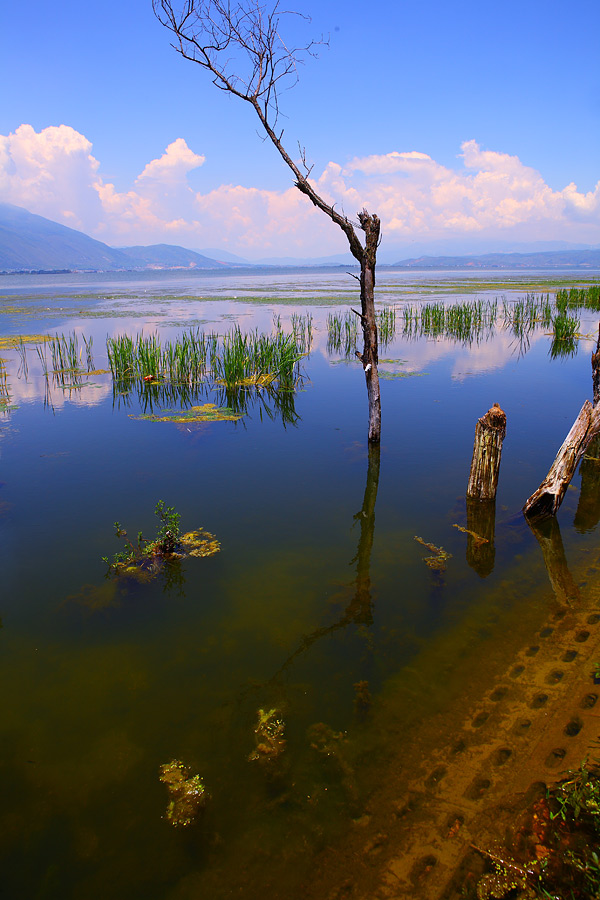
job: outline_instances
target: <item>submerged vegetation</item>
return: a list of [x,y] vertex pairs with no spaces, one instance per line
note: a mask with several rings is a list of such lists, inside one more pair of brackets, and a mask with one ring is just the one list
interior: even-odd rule
[[220,545],[215,536],[200,529],[182,535],[180,529],[180,514],[172,507],[166,507],[163,500],[157,502],[154,513],[159,518],[160,526],[154,539],[144,538],[142,531],[138,532],[135,542],[128,538],[127,533],[118,521],[114,523],[115,536],[120,539],[126,539],[125,548],[114,555],[111,562],[108,557],[103,557],[103,561],[108,565],[108,574],[120,577],[129,577],[142,581],[150,580],[158,574],[165,562],[175,559],[181,559],[185,556],[211,556],[220,551]]
[[589,762],[585,759],[578,769],[570,773],[535,802],[525,815],[525,820],[517,830],[517,834],[530,836],[524,843],[522,836],[514,847],[486,849],[475,848],[488,862],[489,870],[480,880],[477,886],[477,900],[501,900],[517,896],[535,898],[560,898],[564,900],[594,900],[600,896],[600,853],[598,846],[600,839],[600,767],[597,761]]
[[209,797],[204,784],[199,775],[191,775],[188,768],[181,761],[173,759],[170,763],[162,765],[160,769],[160,781],[167,785],[169,796],[169,800],[166,813],[167,820],[175,827],[187,827],[195,822],[199,814],[204,808]]

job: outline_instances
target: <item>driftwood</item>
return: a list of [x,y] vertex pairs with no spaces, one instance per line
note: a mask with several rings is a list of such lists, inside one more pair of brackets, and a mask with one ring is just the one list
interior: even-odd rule
[[502,446],[506,431],[506,415],[498,404],[494,404],[487,413],[478,420],[476,427],[473,454],[467,492],[467,499],[494,500],[496,495],[498,480]]
[[522,511],[528,519],[537,519],[555,515],[562,501],[579,462],[595,435],[600,431],[600,406],[593,407],[590,401],[586,400],[577,418],[558,452],[546,478],[537,490],[529,497]]

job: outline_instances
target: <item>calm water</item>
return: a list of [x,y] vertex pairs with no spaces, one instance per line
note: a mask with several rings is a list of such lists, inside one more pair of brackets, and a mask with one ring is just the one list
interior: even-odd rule
[[[0,281],[0,335],[76,332],[93,337],[95,367],[106,367],[105,336],[156,330],[170,339],[184,326],[270,330],[276,313],[285,327],[293,311],[313,315],[313,350],[304,362],[305,382],[295,398],[294,422],[285,422],[267,397],[251,398],[242,421],[174,425],[131,418],[148,404],[145,390],[117,394],[109,374],[94,375],[76,390],[45,382],[34,343],[26,346],[25,363],[16,350],[3,350],[12,407],[0,415],[1,678],[5,688],[0,726],[2,871],[6,898],[244,898],[300,896],[317,854],[343,840],[385,774],[385,759],[398,744],[398,722],[414,727],[414,709],[397,700],[393,736],[377,708],[404,672],[444,671],[445,691],[427,690],[429,715],[462,688],[452,682],[453,662],[474,639],[502,641],[505,615],[532,596],[542,609],[552,594],[537,542],[518,513],[525,500],[540,483],[591,387],[590,359],[599,317],[584,318],[576,355],[552,360],[548,335],[538,328],[525,346],[502,328],[469,346],[450,340],[396,338],[380,354],[391,377],[382,381],[383,435],[380,456],[368,456],[366,394],[360,365],[327,348],[326,314],[356,304],[354,282],[342,273],[176,277],[159,272],[151,276],[7,276]],[[160,498],[179,510],[184,531],[202,526],[217,536],[223,549],[211,559],[188,558],[147,584],[110,580],[101,559],[119,550],[112,523],[153,534],[153,508]],[[495,557],[479,568],[466,558],[467,536],[452,525],[467,526],[464,498],[476,420],[497,400],[509,417],[496,510]],[[498,273],[495,283],[480,284],[482,273],[385,273],[379,278],[382,303],[503,297],[510,302],[542,283],[539,274]],[[166,819],[167,789],[159,780],[160,766],[176,758],[204,779],[211,798],[197,826],[175,830]],[[574,527],[582,480],[578,474],[558,516],[566,555],[573,568],[599,537],[593,516]],[[286,750],[272,766],[251,760],[258,710],[276,709],[285,724]],[[431,572],[415,534],[453,554],[444,573]],[[366,688],[372,702],[359,702]]]

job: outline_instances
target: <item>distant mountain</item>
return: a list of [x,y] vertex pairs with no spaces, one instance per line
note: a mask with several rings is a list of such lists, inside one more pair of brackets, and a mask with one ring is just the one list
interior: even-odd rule
[[291,257],[274,257],[262,258],[253,262],[253,265],[262,266],[284,266],[301,267],[340,266],[345,265],[354,266],[358,264],[350,253],[343,253],[329,256],[305,258]]
[[227,264],[208,257],[196,252],[176,245],[157,244],[148,246],[136,246],[119,248],[119,252],[126,255],[131,260],[130,264],[136,267],[171,268],[179,267],[202,268],[211,268],[227,266]]
[[254,264],[245,258],[244,258],[230,252],[215,248],[203,248],[197,251],[197,252],[219,262],[229,263],[238,266],[250,266]]
[[90,269],[101,270],[131,267],[131,261],[126,255],[80,232],[29,212],[22,208],[6,204],[0,204],[0,270],[17,270]]
[[227,265],[190,250],[175,246],[161,244],[148,247],[131,247],[115,249],[76,230],[31,213],[20,207],[0,203],[0,271],[57,271],[62,270],[107,271],[158,268],[220,268]]
[[585,250],[564,250],[524,253],[491,253],[479,256],[423,256],[416,258],[402,260],[392,265],[394,268],[445,269],[461,268],[480,269],[526,269],[533,268],[546,269],[569,268],[600,268],[600,248]]

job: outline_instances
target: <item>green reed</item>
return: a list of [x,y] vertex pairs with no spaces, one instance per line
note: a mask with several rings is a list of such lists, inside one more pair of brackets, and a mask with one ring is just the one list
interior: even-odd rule
[[596,311],[600,311],[600,285],[596,284],[585,288],[578,288],[562,289],[556,292],[556,305],[560,312],[569,309],[588,309]]
[[379,342],[382,347],[387,347],[388,344],[392,342],[395,336],[396,328],[396,309],[393,307],[385,307],[376,313],[376,317]]
[[491,334],[496,324],[497,314],[497,299],[484,301],[479,300],[450,304],[439,302],[428,302],[419,306],[405,305],[402,309],[402,326],[404,335],[413,338],[427,337],[431,338],[450,337],[468,344]]
[[82,351],[79,346],[77,332],[73,332],[67,335],[63,334],[59,335],[57,333],[54,338],[50,338],[49,342],[52,360],[52,367],[55,372],[80,371],[82,362]]
[[358,336],[358,316],[354,313],[349,311],[343,314],[339,313],[328,314],[327,319],[327,329],[328,333],[327,348],[329,353],[338,352],[342,352],[347,356],[353,355],[356,348],[356,344]]
[[[279,330],[269,336],[258,332],[243,333],[238,325],[222,336],[191,329],[162,345],[157,334],[141,335],[134,339],[126,334],[107,339],[107,354],[113,378],[120,386],[130,380],[141,377],[149,381],[167,379],[174,385],[192,385],[206,378],[212,378],[215,382],[232,387],[266,386],[277,382],[280,389],[293,389],[299,376],[298,362],[305,355],[304,347],[311,334],[312,322],[305,319],[297,323],[295,334],[285,334]],[[297,338],[300,329],[305,337]]]

